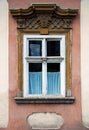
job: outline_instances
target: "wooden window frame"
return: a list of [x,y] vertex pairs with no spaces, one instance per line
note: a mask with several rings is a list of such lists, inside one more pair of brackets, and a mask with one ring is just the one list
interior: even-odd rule
[[[65,87],[66,76],[64,75],[66,74],[65,71],[66,73],[65,68],[66,68],[65,64],[66,56],[65,51],[66,53],[65,48],[65,35],[24,35],[23,51],[24,52],[23,55],[23,91],[24,89],[23,93],[23,97],[29,97],[29,98],[34,96],[37,97],[39,96],[41,98],[42,96],[46,96],[46,98],[50,96],[50,98],[54,96],[65,97],[66,88]],[[41,40],[42,42],[42,43],[47,41],[44,40],[49,39],[51,39],[60,40],[61,56],[50,57],[46,56],[45,55],[46,52],[45,51],[47,48],[45,46],[41,46],[43,47],[42,50],[42,56],[40,57],[28,57],[27,54],[28,54],[27,50],[28,46],[28,42],[31,38],[31,40],[35,39],[34,40],[38,39],[36,40]],[[56,95],[55,94],[51,95],[47,95],[47,91],[45,83],[47,83],[47,78],[46,80],[47,72],[46,74],[47,69],[47,65],[45,66],[44,62],[42,63],[42,61],[44,60],[47,59],[46,63],[60,63],[60,67],[61,79],[60,94]],[[41,95],[33,95],[28,94],[28,69],[25,68],[28,68],[28,63],[38,63],[38,62],[43,64],[41,65],[43,66],[42,69],[42,78],[43,76],[42,81],[43,81],[42,85],[42,89],[43,91]],[[45,43],[44,45],[46,45]]]

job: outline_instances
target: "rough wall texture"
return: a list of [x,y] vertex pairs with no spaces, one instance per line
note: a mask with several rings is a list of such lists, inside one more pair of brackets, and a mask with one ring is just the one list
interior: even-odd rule
[[[88,103],[89,97],[89,81],[88,77],[89,73],[89,56],[88,58],[89,54],[89,12],[88,14],[89,10],[89,0],[82,0],[81,3],[81,82],[82,98],[82,120],[84,125],[88,128],[89,128],[89,101]],[[86,32],[88,33],[85,33]]]
[[[6,130],[27,130],[28,128],[26,121],[28,115],[33,113],[35,112],[39,113],[44,112],[42,113],[47,112],[57,113],[63,116],[64,124],[61,128],[61,130],[85,130],[87,129],[83,127],[81,121],[81,106],[80,87],[80,18],[79,14],[73,22],[73,27],[72,46],[72,94],[75,98],[76,99],[75,103],[70,105],[58,104],[37,104],[21,105],[17,105],[15,102],[13,97],[17,95],[18,83],[18,52],[17,35],[16,22],[12,17],[10,13],[9,17],[10,21],[9,26],[10,24],[9,35],[9,56],[10,74],[10,81],[9,79],[10,87],[9,91],[10,95],[9,101],[10,103],[10,113],[9,124]],[[75,1],[73,0],[67,0],[67,3],[66,0],[43,0],[44,1],[38,0],[8,0],[9,6],[10,9],[17,8],[25,8],[29,7],[32,3],[54,3],[58,5],[62,8],[78,8],[80,11],[80,0]]]
[[9,77],[8,72],[8,5],[6,0],[0,0],[0,128],[4,128],[7,127],[8,123],[8,117],[9,119],[8,113],[9,115],[8,111],[9,105],[8,88],[9,90],[8,75]]

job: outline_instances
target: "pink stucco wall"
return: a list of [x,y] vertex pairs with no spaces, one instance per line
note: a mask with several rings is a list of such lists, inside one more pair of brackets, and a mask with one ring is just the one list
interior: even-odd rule
[[[75,19],[74,18],[73,25],[72,50],[72,94],[75,98],[76,99],[74,104],[69,105],[57,104],[35,104],[21,105],[17,105],[15,102],[14,97],[16,96],[18,87],[18,52],[17,35],[16,22],[10,14],[9,17],[9,68],[10,72],[9,79],[10,86],[9,91],[9,104],[10,102],[9,111],[9,124],[7,129],[5,130],[27,130],[27,128],[26,119],[28,115],[34,112],[55,112],[61,114],[64,119],[64,123],[65,122],[62,128],[62,130],[77,130],[81,129],[82,130],[84,129],[81,124],[81,100],[80,89],[81,91],[80,84],[80,17],[79,13]],[[9,6],[10,9],[23,8],[27,8],[33,3],[54,3],[61,7],[62,8],[76,8],[80,10],[80,0],[38,0],[8,0]]]

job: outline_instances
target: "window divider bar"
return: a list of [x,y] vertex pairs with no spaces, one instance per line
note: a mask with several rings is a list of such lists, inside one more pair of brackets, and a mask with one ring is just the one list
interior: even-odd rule
[[47,62],[43,62],[42,65],[42,91],[43,95],[46,95],[47,93]]
[[[47,94],[47,61],[43,60],[42,60],[42,89],[43,93],[42,91],[43,95],[45,95]],[[42,58],[45,59],[47,55],[47,45],[45,37],[42,41]]]
[[37,63],[37,62],[42,63],[44,61],[46,61],[48,63],[55,63],[53,62],[57,63],[61,63],[64,59],[64,57],[27,57],[25,58],[27,62],[32,63],[32,62]]
[[45,37],[42,41],[42,57],[46,57],[47,55],[47,45]]

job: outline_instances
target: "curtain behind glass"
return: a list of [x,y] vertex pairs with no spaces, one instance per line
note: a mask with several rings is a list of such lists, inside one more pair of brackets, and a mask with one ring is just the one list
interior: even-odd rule
[[47,82],[48,86],[47,87],[48,89],[47,94],[59,94],[60,92],[60,72],[48,72],[47,75]]
[[42,72],[29,72],[29,94],[42,94]]
[[[29,94],[42,94],[42,72],[29,72]],[[60,73],[58,72],[48,72],[47,75],[47,85],[48,83],[47,90],[47,94],[59,94],[60,92]]]

